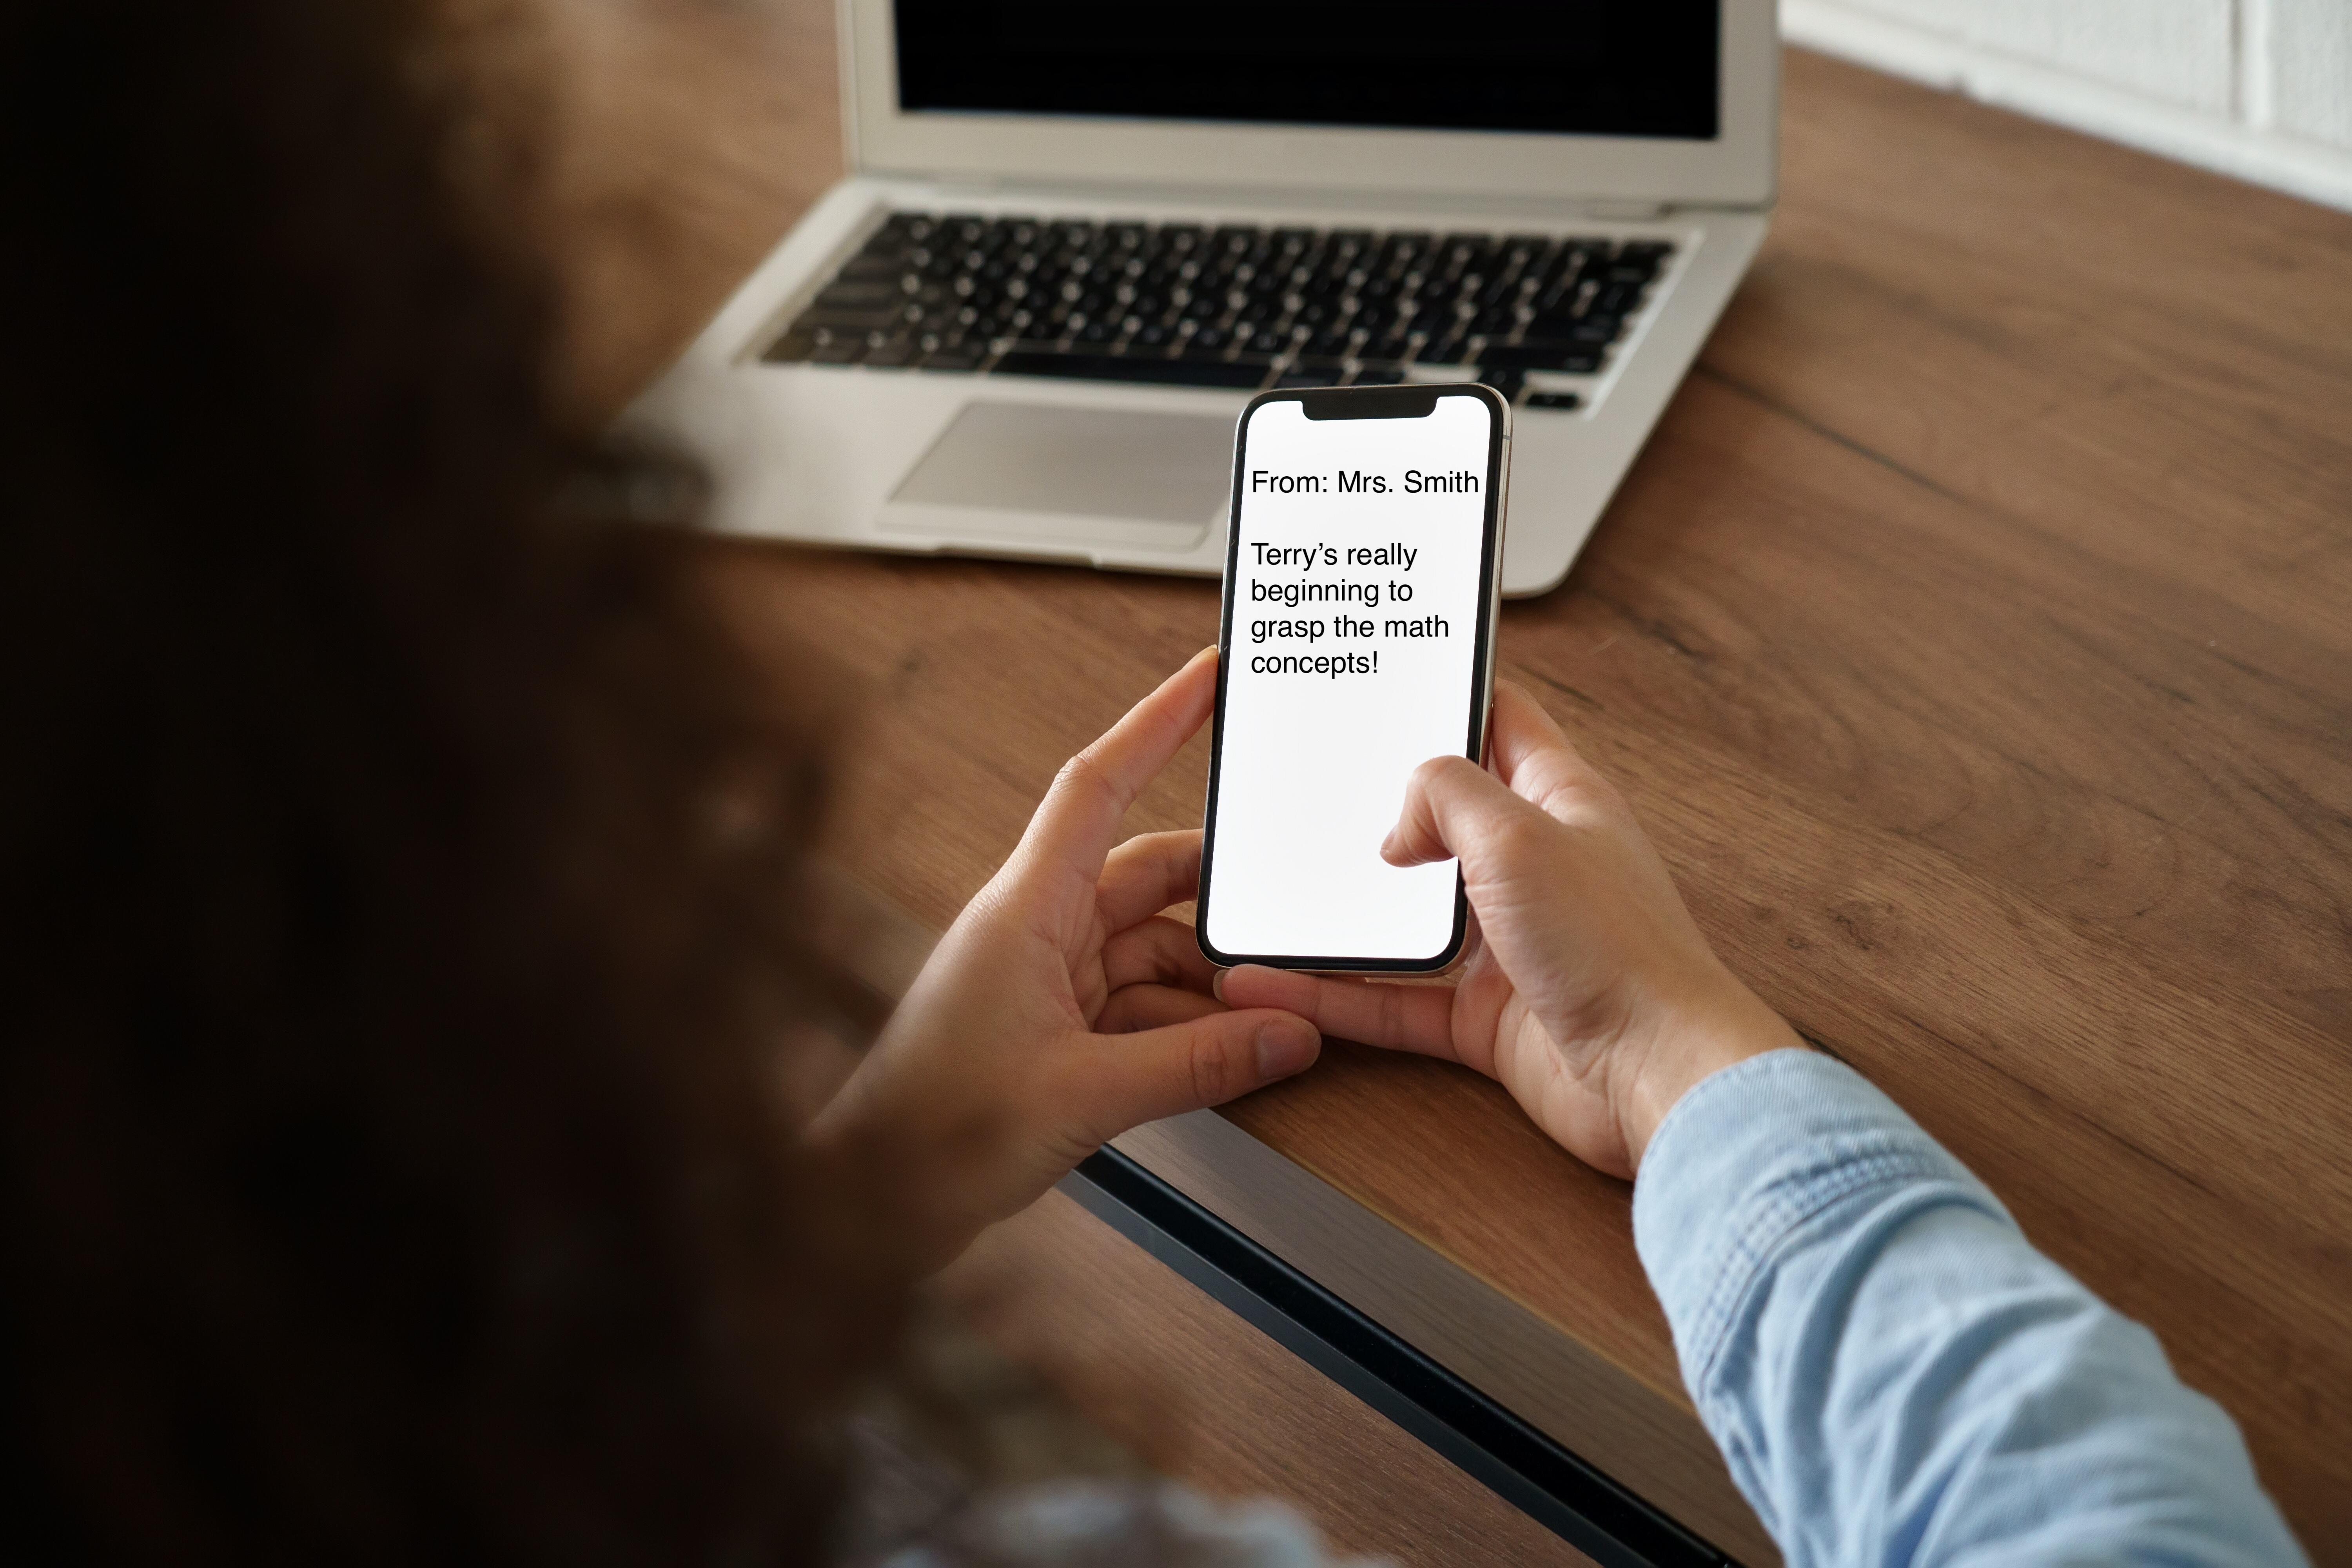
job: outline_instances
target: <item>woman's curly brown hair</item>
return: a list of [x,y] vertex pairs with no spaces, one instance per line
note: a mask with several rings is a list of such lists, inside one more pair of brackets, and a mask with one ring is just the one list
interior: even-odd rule
[[773,1042],[807,992],[790,883],[816,797],[811,729],[746,674],[696,595],[693,556],[677,542],[559,504],[591,460],[549,408],[550,299],[542,280],[453,183],[453,93],[416,7],[395,0],[28,0],[0,14],[0,267],[11,309],[0,411],[9,493],[0,567],[0,1005],[5,1006],[0,1370],[17,1545],[41,1540],[59,1561],[793,1561],[820,1552],[830,1486],[810,1419],[889,1325],[887,1294],[860,1294],[835,1258],[831,1214],[780,1128]]

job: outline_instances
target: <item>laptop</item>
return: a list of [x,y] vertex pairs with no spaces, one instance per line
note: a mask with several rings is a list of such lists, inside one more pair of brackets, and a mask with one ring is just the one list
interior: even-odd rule
[[627,410],[622,428],[697,453],[710,471],[712,527],[814,544],[1064,561],[1112,569],[1217,575],[1223,568],[1234,421],[1249,396],[1265,388],[1482,380],[1513,400],[1513,497],[1502,584],[1507,595],[1538,595],[1559,584],[1763,238],[1775,188],[1779,62],[1774,0],[1491,0],[1478,7],[1326,0],[1197,0],[1164,5],[1043,0],[840,0],[839,39],[850,169],[769,256],[674,367]]

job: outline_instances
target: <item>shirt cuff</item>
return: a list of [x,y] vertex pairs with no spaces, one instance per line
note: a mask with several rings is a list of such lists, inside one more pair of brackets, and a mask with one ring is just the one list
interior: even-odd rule
[[2012,1224],[1992,1194],[1888,1098],[1847,1066],[1810,1049],[1784,1048],[1742,1061],[1703,1079],[1671,1109],[1646,1149],[1634,1188],[1633,1220],[1637,1251],[1668,1318],[1686,1384],[1705,1408],[1703,1391],[1727,1332],[1802,1226],[1839,1200],[1868,1189],[1930,1182]]

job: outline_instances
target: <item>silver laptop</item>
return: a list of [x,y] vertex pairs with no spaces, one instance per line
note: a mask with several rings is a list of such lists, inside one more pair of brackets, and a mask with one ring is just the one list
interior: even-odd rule
[[1097,0],[840,0],[841,61],[851,173],[814,206],[667,374],[632,406],[623,426],[697,452],[711,469],[714,527],[824,545],[1071,561],[1108,568],[1216,575],[1222,570],[1233,422],[1261,387],[1483,380],[1515,400],[1513,489],[1503,591],[1530,595],[1559,583],[1763,238],[1776,178],[1778,51],[1774,0],[1490,0],[1479,6],[1253,0],[1105,5]]

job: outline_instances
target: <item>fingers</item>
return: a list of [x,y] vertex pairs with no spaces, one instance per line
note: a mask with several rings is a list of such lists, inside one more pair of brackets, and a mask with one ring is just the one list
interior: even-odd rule
[[1132,984],[1113,992],[1095,1022],[1094,1032],[1104,1035],[1121,1035],[1150,1030],[1228,1010],[1206,991],[1144,983]]
[[1328,978],[1247,964],[1224,973],[1216,985],[1217,994],[1234,1008],[1279,1008],[1312,1022],[1325,1037],[1459,1060],[1452,1036],[1454,992],[1450,986],[1381,984]]
[[1605,810],[1619,799],[1605,780],[1586,763],[1541,706],[1516,683],[1497,681],[1493,726],[1492,773],[1457,756],[1435,758],[1421,765],[1410,778],[1400,818],[1381,847],[1383,858],[1398,867],[1425,864],[1464,856],[1474,834],[1508,825],[1529,805],[1563,822],[1596,805]]
[[1128,984],[1152,984],[1182,987],[1205,996],[1212,994],[1216,968],[1201,952],[1194,927],[1167,917],[1152,917],[1112,936],[1105,944],[1102,954],[1106,987],[1112,993]]
[[1175,904],[1195,898],[1198,889],[1202,834],[1199,828],[1137,836],[1110,851],[1098,882],[1097,904],[1106,930],[1117,933]]
[[1497,680],[1492,720],[1490,754],[1495,773],[1515,793],[1549,810],[1554,808],[1562,791],[1593,792],[1606,787],[1598,773],[1591,767],[1550,715],[1525,688],[1507,680]]
[[1462,851],[1461,835],[1482,816],[1491,818],[1528,807],[1503,782],[1462,756],[1434,758],[1417,768],[1409,780],[1401,817],[1381,844],[1381,857],[1393,866],[1407,867],[1455,858]]
[[1572,748],[1562,730],[1534,697],[1515,681],[1496,679],[1492,714],[1490,752],[1496,773],[1508,783],[1519,765],[1546,748]]
[[1091,878],[1101,868],[1127,808],[1207,719],[1214,701],[1216,651],[1205,648],[1118,721],[1111,730],[1065,765],[1033,819],[1023,843],[1023,853],[1058,866],[1076,867]]
[[1311,1025],[1289,1014],[1267,1010],[1220,1011],[1143,1032],[1098,1038],[1097,1045],[1108,1060],[1091,1063],[1085,1075],[1092,1100],[1091,1133],[1101,1142],[1141,1123],[1217,1104],[1304,1069],[1320,1054],[1320,1037]]

